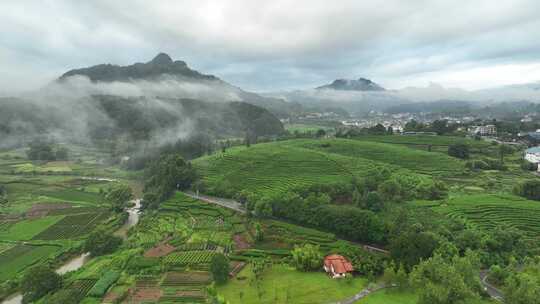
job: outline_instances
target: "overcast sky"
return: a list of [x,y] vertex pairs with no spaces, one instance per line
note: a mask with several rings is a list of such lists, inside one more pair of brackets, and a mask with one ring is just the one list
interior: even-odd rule
[[427,86],[431,81],[449,87],[476,89],[508,84],[540,81],[540,0],[481,0],[459,1],[452,0],[352,1],[304,0],[279,1],[238,0],[195,1],[95,0],[89,1],[1,0],[0,8],[0,95],[35,88],[45,84],[69,69],[102,63],[127,64],[148,61],[159,52],[166,52],[174,59],[184,60],[193,68],[205,73],[210,73],[242,88],[257,91],[271,91],[309,88],[327,83],[334,79],[366,77],[388,88],[395,89],[410,86]]

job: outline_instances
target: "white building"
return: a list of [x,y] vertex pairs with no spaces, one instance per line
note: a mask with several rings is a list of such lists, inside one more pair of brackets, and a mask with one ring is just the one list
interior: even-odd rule
[[494,125],[487,125],[483,126],[473,126],[469,127],[469,132],[474,135],[487,136],[492,135],[496,135],[496,126]]
[[[536,147],[533,147],[525,150],[524,159],[531,163],[538,164],[540,163],[540,146]],[[540,172],[540,165],[538,169]]]

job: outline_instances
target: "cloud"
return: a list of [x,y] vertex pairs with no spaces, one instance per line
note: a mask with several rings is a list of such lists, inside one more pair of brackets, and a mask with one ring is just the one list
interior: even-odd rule
[[[498,67],[508,64],[534,66],[540,62],[540,20],[536,14],[540,9],[540,2],[532,0],[501,0],[495,5],[489,0],[470,1],[458,4],[454,1],[392,0],[383,2],[347,0],[329,2],[325,0],[267,1],[234,0],[228,1],[189,0],[183,1],[166,0],[149,2],[144,0],[120,1],[97,0],[93,1],[37,1],[3,1],[0,5],[0,17],[3,21],[2,38],[0,45],[0,94],[36,87],[46,83],[68,69],[103,63],[129,64],[136,61],[147,61],[160,51],[168,52],[172,57],[185,60],[192,66],[205,72],[212,73],[243,88],[268,91],[282,89],[313,87],[337,78],[369,77],[389,88],[433,82],[467,87],[467,81],[453,80],[450,84],[447,75],[491,66]],[[491,73],[482,74],[483,81],[474,84],[474,88],[488,87],[502,83]],[[504,84],[514,83],[515,79],[507,79]]]

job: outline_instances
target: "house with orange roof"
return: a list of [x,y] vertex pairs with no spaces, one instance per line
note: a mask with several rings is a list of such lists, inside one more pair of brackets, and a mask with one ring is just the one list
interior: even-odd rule
[[333,255],[326,256],[324,260],[324,264],[323,269],[333,278],[341,278],[345,277],[349,273],[355,271],[350,261],[348,261],[345,257],[335,254],[331,254]]

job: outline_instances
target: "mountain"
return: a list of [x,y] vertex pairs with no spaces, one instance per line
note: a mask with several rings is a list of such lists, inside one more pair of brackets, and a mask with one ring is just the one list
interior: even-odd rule
[[126,81],[142,79],[147,80],[156,80],[165,75],[179,76],[192,81],[204,80],[211,81],[222,81],[213,75],[206,75],[189,68],[185,61],[173,61],[170,56],[164,53],[160,53],[150,61],[146,63],[136,63],[132,65],[125,66],[121,66],[110,64],[101,64],[87,68],[73,69],[63,74],[59,79],[63,80],[71,76],[80,75],[87,76],[91,81],[95,82],[100,81],[104,82],[121,81]]
[[[144,81],[144,87],[148,88],[148,82],[152,82],[159,89],[149,92],[155,96],[174,98],[193,98],[211,102],[220,101],[241,101],[266,108],[279,117],[286,117],[301,110],[301,105],[294,103],[289,103],[277,98],[264,97],[255,93],[245,91],[224,81],[213,75],[208,75],[192,69],[183,61],[178,60],[174,61],[170,56],[164,53],[160,53],[150,61],[143,63],[137,63],[126,66],[122,66],[110,64],[100,64],[95,66],[70,70],[58,78],[59,82],[67,82],[71,76],[86,76],[93,83],[108,83],[119,82],[139,84]],[[174,91],[175,87],[179,89],[188,85],[190,93],[195,93],[186,96],[186,90],[180,90]],[[165,86],[158,86],[164,82]]]
[[325,85],[315,88],[321,90],[327,89],[347,91],[384,91],[385,89],[377,84],[368,79],[360,78],[357,80],[343,79],[339,79],[335,80],[330,84]]

